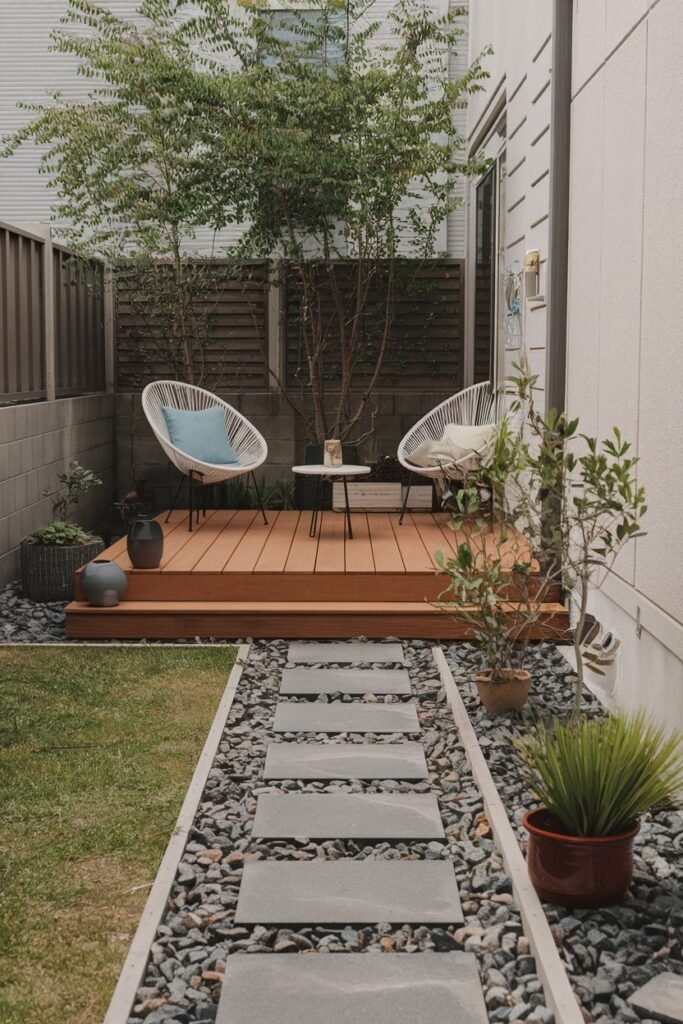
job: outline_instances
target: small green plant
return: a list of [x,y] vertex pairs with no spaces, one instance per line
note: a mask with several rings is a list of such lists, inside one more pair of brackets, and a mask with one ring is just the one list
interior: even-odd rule
[[62,547],[82,545],[92,543],[94,538],[77,524],[61,520],[57,520],[35,530],[31,536],[35,543],[47,546],[58,546]]
[[52,507],[55,520],[64,522],[68,520],[70,511],[78,504],[81,496],[97,486],[102,485],[102,480],[92,471],[80,465],[76,460],[71,460],[67,472],[58,474],[58,479],[63,489],[56,492],[45,491],[44,495],[53,497]]
[[574,718],[536,727],[530,737],[512,741],[522,760],[527,783],[534,797],[552,813],[572,836],[593,837],[616,835],[632,827],[644,812],[677,808],[683,797],[683,734],[669,733],[649,723],[642,713],[632,716],[619,715],[603,719],[587,721]]

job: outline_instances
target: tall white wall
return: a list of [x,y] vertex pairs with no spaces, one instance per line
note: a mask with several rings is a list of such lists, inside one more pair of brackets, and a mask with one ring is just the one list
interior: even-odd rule
[[[548,253],[551,41],[551,3],[532,0],[471,0],[469,35],[470,60],[490,44],[494,53],[484,61],[490,76],[484,90],[471,98],[468,110],[467,135],[472,155],[484,141],[493,115],[498,109],[506,112],[506,179],[504,183],[504,201],[500,214],[500,243],[503,269],[523,264],[524,256],[529,249],[539,249],[541,257],[541,293],[545,294]],[[539,386],[543,389],[545,373],[546,301],[525,303],[524,326],[526,350],[533,370],[539,374]],[[519,356],[518,352],[505,352],[502,342],[499,346],[498,375],[501,380]]]
[[679,538],[683,503],[683,348],[680,311],[683,274],[683,136],[680,130],[680,112],[683,105],[683,4],[676,0],[575,0],[573,83],[567,395],[569,409],[591,431],[604,436],[617,424],[632,442],[640,460],[638,475],[648,494],[647,535],[630,546],[593,604],[593,611],[623,639],[614,682],[615,697],[628,708],[645,704],[662,723],[683,725],[683,560]]
[[[0,136],[13,132],[28,121],[31,113],[18,108],[17,103],[45,103],[48,91],[61,90],[69,98],[79,98],[86,95],[93,83],[76,75],[76,61],[70,56],[49,52],[50,32],[57,27],[66,6],[66,0],[45,0],[29,3],[24,0],[0,0]],[[28,225],[49,221],[53,198],[47,178],[38,173],[40,153],[34,146],[26,145],[11,160],[0,160],[0,220],[21,225]],[[463,208],[451,214],[440,235],[439,246],[454,258],[463,258],[465,242],[465,212]],[[239,237],[239,226],[227,229],[217,238],[210,231],[198,232],[191,248],[203,252],[215,250]],[[384,44],[392,38],[387,15],[393,5],[393,0],[376,0],[371,16],[384,23],[377,37],[378,44]],[[141,0],[105,0],[105,5],[118,17],[133,18]],[[465,34],[458,53],[450,55],[449,67],[452,77],[462,74],[467,66],[467,38]],[[447,10],[449,0],[433,0],[436,11],[441,14]],[[464,132],[466,114],[462,111],[456,115]],[[461,22],[466,29],[466,18]]]

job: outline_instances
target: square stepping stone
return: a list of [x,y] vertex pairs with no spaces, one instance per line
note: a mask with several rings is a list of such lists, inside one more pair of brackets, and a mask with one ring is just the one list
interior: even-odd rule
[[450,953],[394,954],[300,954],[288,955],[258,954],[228,956],[216,1024],[261,1024],[272,1021],[282,1024],[387,1024],[431,1022],[436,1024],[487,1024],[488,1020],[475,959],[471,953],[454,952]]
[[352,839],[443,839],[444,833],[437,798],[431,794],[275,794],[261,795],[258,799],[252,835],[262,838]]
[[339,642],[291,642],[288,651],[288,661],[292,663],[307,664],[330,663],[393,663],[406,664],[402,644],[358,641],[349,643]]
[[364,861],[340,860],[301,862],[275,861],[256,861],[245,864],[235,918],[236,924],[375,924],[379,922],[398,923],[451,924],[462,923],[462,914],[453,865],[448,861]]
[[340,732],[371,733],[420,733],[420,727],[415,704],[396,704],[332,703],[328,704],[293,702],[277,704],[273,727],[275,733],[317,732],[334,733]]
[[417,743],[385,744],[358,744],[270,743],[267,749],[264,776],[265,781],[282,779],[355,780],[379,780],[388,779],[412,781],[427,780],[429,776],[423,748]]
[[280,693],[284,695],[311,695],[337,693],[358,695],[367,694],[382,695],[386,694],[409,695],[411,691],[410,677],[406,669],[329,669],[287,668],[283,670]]
[[683,1024],[683,976],[668,972],[663,972],[650,980],[628,998],[628,1002],[641,1017],[656,1019],[671,1024]]

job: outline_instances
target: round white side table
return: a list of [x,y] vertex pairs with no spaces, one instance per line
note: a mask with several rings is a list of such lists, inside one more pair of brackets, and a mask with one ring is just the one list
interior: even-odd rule
[[304,476],[312,476],[317,478],[316,487],[309,531],[310,536],[315,536],[318,528],[319,513],[323,510],[319,508],[322,489],[322,481],[339,479],[343,481],[345,500],[345,525],[348,538],[353,539],[352,526],[347,484],[348,478],[363,476],[369,474],[371,470],[370,466],[344,464],[337,466],[329,466],[322,464],[292,466],[292,471],[296,474]]

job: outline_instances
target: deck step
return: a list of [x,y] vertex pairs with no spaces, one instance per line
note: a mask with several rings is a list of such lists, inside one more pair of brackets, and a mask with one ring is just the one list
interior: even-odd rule
[[263,1024],[270,1021],[286,1024],[355,1024],[360,1021],[382,1024],[401,1022],[457,1022],[461,1024],[487,1024],[488,1018],[475,957],[469,952],[369,955],[364,953],[321,955],[293,955],[254,954],[228,957],[215,1024]]
[[235,917],[235,924],[368,924],[387,923],[460,924],[463,920],[453,864],[449,861],[429,860],[401,861],[340,860],[290,863],[286,861],[253,861],[245,864]]
[[[147,601],[124,600],[115,608],[98,608],[79,601],[71,602],[66,608],[66,632],[69,639],[116,639],[213,637],[230,639],[247,636],[257,638],[277,637],[286,639],[303,637],[333,639],[354,636],[377,638],[396,636],[414,639],[445,640],[467,639],[473,634],[471,625],[455,615],[445,614],[425,602],[320,602],[222,601],[196,602],[151,600]],[[559,602],[540,605],[538,616],[528,632],[531,640],[550,639],[560,642],[570,639],[567,610]],[[510,610],[513,615],[517,606],[511,603]]]

